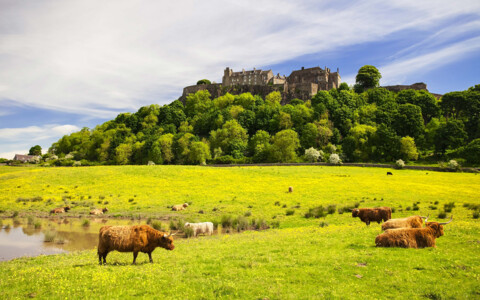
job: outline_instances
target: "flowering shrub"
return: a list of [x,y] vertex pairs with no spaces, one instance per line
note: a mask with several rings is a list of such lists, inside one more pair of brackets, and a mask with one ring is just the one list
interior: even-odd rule
[[319,151],[312,147],[310,148],[305,150],[305,157],[308,161],[313,162],[315,162],[319,160],[319,159],[322,160],[323,158],[323,151]]
[[329,158],[329,163],[338,165],[342,163],[342,162],[338,154],[331,154]]
[[401,159],[400,159],[395,162],[397,163],[395,163],[397,168],[400,169],[404,168],[405,166],[405,164],[403,160]]

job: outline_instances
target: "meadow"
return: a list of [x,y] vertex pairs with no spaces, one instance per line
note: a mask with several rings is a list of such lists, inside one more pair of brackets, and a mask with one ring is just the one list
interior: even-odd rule
[[[31,258],[22,258],[0,263],[0,299],[32,297],[51,298],[139,298],[165,297],[176,299],[209,299],[213,298],[270,299],[345,298],[358,299],[407,298],[422,299],[480,298],[480,222],[466,204],[480,205],[480,176],[470,173],[448,173],[374,168],[302,166],[288,167],[235,167],[223,168],[184,166],[104,166],[83,168],[22,168],[0,167],[0,209],[4,218],[13,214],[44,216],[52,208],[69,204],[73,209],[66,215],[87,217],[90,207],[108,207],[110,217],[159,219],[167,224],[169,219],[181,219],[185,221],[213,221],[219,224],[225,216],[248,216],[248,220],[263,219],[269,225],[278,224],[278,228],[187,239],[176,239],[174,251],[158,249],[153,253],[154,264],[148,263],[148,255],[140,254],[136,266],[131,266],[132,254],[113,252],[107,258],[107,266],[99,266],[95,250]],[[436,220],[447,204],[447,219],[453,214],[453,222],[445,226],[445,235],[437,239],[437,248],[419,249],[388,249],[375,247],[374,240],[381,226],[375,223],[368,227],[348,212],[340,213],[339,208],[354,207],[390,206],[395,209],[394,218],[417,214],[430,216],[430,220]],[[311,207],[335,205],[335,212],[320,218],[304,218]],[[186,202],[192,203],[185,211],[172,212],[168,206]],[[288,186],[293,186],[293,193],[288,193]],[[386,176],[387,171],[393,172],[393,176]]]

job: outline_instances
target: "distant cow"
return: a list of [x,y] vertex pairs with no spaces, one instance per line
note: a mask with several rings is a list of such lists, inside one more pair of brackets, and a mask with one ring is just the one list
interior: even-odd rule
[[436,238],[444,235],[443,226],[451,222],[452,217],[449,222],[442,223],[434,222],[428,222],[425,219],[426,227],[422,228],[401,228],[388,230],[376,237],[375,241],[376,247],[392,247],[415,248],[436,247]]
[[190,223],[186,222],[184,226],[187,228],[192,228],[193,232],[193,236],[197,236],[199,234],[212,235],[213,233],[214,227],[212,222],[194,223]]
[[189,203],[183,203],[185,204],[181,204],[172,206],[172,210],[175,211],[179,211],[183,210],[190,205],[187,204]]
[[359,208],[353,209],[352,213],[352,217],[359,217],[361,221],[366,223],[367,227],[370,223],[372,221],[379,223],[383,220],[384,221],[391,219],[391,208],[387,207],[381,207],[377,208]]
[[50,211],[50,213],[56,214],[59,213],[63,213],[68,212],[69,209],[70,211],[70,206],[66,206],[66,207],[55,208]]
[[90,215],[99,215],[103,214],[109,210],[106,208],[102,208],[104,209],[94,209],[90,211]]
[[98,249],[99,263],[102,264],[102,257],[103,259],[103,264],[106,264],[106,257],[108,253],[115,250],[121,252],[133,252],[133,263],[135,265],[138,252],[148,253],[150,262],[153,263],[151,254],[157,246],[170,250],[174,249],[172,234],[156,230],[147,225],[134,225],[132,226],[104,226],[100,228]]
[[385,222],[381,225],[383,231],[391,229],[402,228],[421,228],[423,224],[423,218],[427,218],[428,217],[414,216],[409,216],[411,217],[392,219],[390,219]]
[[391,172],[387,172],[387,175],[393,175],[393,173]]

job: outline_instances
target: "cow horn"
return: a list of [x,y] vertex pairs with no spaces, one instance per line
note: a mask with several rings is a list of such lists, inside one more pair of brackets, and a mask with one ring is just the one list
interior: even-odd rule
[[170,236],[166,234],[166,233],[162,236],[165,237],[167,237]]
[[427,223],[428,219],[428,214],[427,217],[426,217],[424,222]]
[[173,236],[177,234],[178,232],[172,234],[171,232],[170,235],[171,236]]
[[429,215],[428,213],[426,217],[424,216],[419,216],[422,218],[427,220],[429,216]]
[[438,223],[440,225],[445,225],[450,223],[450,221],[451,223],[453,219],[453,215],[452,215],[450,220],[448,222]]

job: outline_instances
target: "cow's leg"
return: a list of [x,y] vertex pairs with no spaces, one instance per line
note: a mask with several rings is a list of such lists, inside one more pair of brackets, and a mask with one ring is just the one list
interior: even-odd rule
[[100,266],[102,264],[102,260],[103,254],[102,255],[99,251],[98,253],[99,262]]
[[133,263],[131,264],[135,265],[136,263],[136,259],[138,255],[138,251],[134,251],[133,254],[134,260],[133,258]]
[[370,224],[370,220],[366,220],[366,222],[365,222],[368,227]]
[[152,254],[152,252],[148,252],[149,259],[150,263],[153,263]]
[[103,264],[106,264],[106,258],[108,254],[108,252],[105,252],[103,255]]

